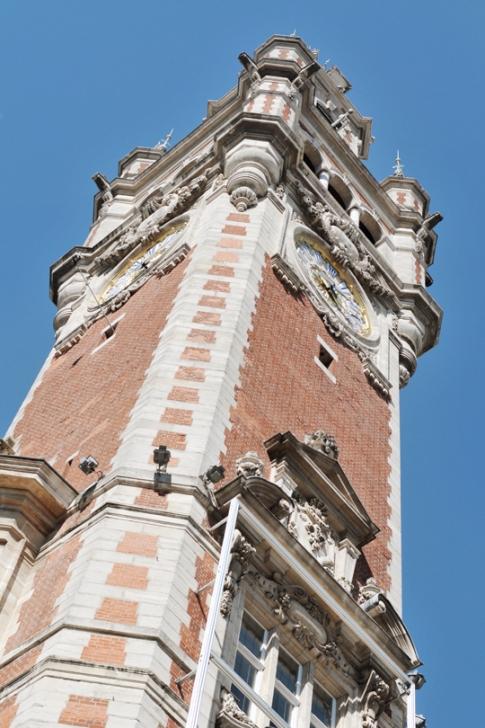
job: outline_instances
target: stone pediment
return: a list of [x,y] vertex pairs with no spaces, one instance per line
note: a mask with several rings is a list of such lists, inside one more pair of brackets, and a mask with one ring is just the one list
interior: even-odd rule
[[324,502],[327,509],[327,516],[333,530],[342,538],[348,538],[359,548],[373,539],[379,529],[373,522],[337,460],[338,451],[335,445],[326,447],[327,452],[314,446],[301,442],[290,432],[276,434],[264,442],[272,467],[272,478],[290,497],[295,490],[304,498],[316,498]]

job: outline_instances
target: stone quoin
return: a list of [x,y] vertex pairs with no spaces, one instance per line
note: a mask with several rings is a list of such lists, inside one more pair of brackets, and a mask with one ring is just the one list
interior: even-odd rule
[[[349,100],[350,83],[336,66],[327,69],[300,37],[275,35],[250,55],[242,53],[237,86],[209,106],[205,122],[174,146],[137,147],[120,161],[116,179],[95,174],[94,219],[86,242],[71,249],[51,267],[51,297],[57,306],[54,347],[0,446],[0,727],[83,726],[90,728],[173,728],[185,726],[198,700],[194,726],[228,728],[404,728],[419,657],[401,616],[400,391],[414,375],[419,357],[438,343],[442,312],[428,291],[441,214],[429,214],[429,196],[417,181],[397,171],[379,184],[364,165],[372,142],[370,118],[363,117]],[[212,614],[217,616],[207,669],[197,666]],[[221,553],[227,553],[227,570],[216,578]],[[230,524],[235,502],[239,508],[234,529]]]

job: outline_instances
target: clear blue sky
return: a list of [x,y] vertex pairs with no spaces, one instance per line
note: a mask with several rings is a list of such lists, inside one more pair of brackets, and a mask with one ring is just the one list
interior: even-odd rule
[[428,682],[418,695],[418,711],[426,714],[430,728],[478,725],[482,714],[484,627],[482,615],[484,595],[484,488],[479,452],[483,452],[483,273],[484,269],[483,196],[485,161],[483,135],[485,49],[484,36],[485,4],[479,0],[386,0],[306,1],[270,0],[166,2],[151,0],[41,0],[3,0],[0,7],[0,202],[1,390],[0,435],[4,434],[52,344],[52,319],[56,311],[48,298],[48,266],[69,249],[84,242],[91,221],[94,184],[90,178],[97,170],[114,178],[118,160],[136,146],[152,146],[173,127],[176,143],[205,117],[207,100],[220,97],[235,84],[240,51],[251,52],[273,33],[296,33],[344,72],[353,85],[350,97],[361,113],[373,117],[375,140],[367,166],[379,180],[391,173],[398,147],[407,173],[416,177],[432,196],[431,209],[443,212],[431,292],[446,311],[440,346],[420,360],[417,373],[402,394],[404,573],[404,618],[417,644]]

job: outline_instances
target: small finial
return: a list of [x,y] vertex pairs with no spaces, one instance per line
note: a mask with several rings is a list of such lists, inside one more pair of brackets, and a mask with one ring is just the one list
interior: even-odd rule
[[172,137],[173,132],[175,128],[172,128],[171,132],[168,134],[163,142],[160,140],[155,147],[157,149],[162,149],[166,151],[169,146],[170,146],[169,141]]
[[296,36],[296,29],[294,29],[294,30],[290,37],[292,37]]
[[328,58],[323,65],[323,68],[326,72],[327,67],[328,63],[329,65],[330,59],[331,58]]
[[393,166],[394,171],[394,176],[399,177],[404,177],[403,171],[404,167],[405,166],[401,164],[401,159],[400,157],[399,150],[397,150],[396,165]]

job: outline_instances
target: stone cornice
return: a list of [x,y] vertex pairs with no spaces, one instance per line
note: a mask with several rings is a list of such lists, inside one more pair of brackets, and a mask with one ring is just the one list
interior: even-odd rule
[[29,458],[7,455],[0,455],[0,510],[2,517],[20,519],[21,527],[29,541],[37,548],[41,545],[44,539],[56,526],[66,513],[77,494],[74,488],[65,480],[44,459]]

